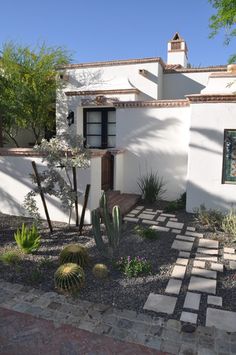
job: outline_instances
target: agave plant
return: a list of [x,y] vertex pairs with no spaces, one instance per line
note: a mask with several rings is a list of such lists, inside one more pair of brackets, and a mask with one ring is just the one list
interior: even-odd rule
[[83,269],[78,264],[74,263],[67,263],[62,265],[55,271],[54,278],[56,288],[57,288],[62,291],[73,292],[78,292],[81,287],[83,286],[85,279],[85,275]]
[[34,225],[30,228],[28,228],[23,222],[22,227],[22,228],[17,230],[17,231],[14,235],[15,240],[18,246],[23,252],[28,254],[34,252],[38,250],[40,246],[41,238],[39,234],[36,226]]
[[89,258],[88,253],[86,248],[79,244],[72,244],[67,246],[61,251],[59,259],[60,263],[60,264],[71,263],[75,263],[83,267],[88,264],[88,260]]

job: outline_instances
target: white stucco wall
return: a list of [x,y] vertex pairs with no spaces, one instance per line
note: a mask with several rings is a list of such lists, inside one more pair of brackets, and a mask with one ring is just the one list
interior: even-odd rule
[[187,161],[187,157],[189,137],[189,111],[188,107],[178,107],[174,108],[128,108],[117,109],[116,115],[117,119],[117,146],[126,149],[120,161],[120,168],[123,173],[118,174],[117,180],[120,184],[116,187],[123,192],[132,193],[140,193],[137,183],[137,179],[148,171],[152,170],[154,172],[158,171],[158,174],[164,178],[167,190],[165,198],[169,200],[175,199],[186,190]]
[[202,89],[207,85],[208,79],[210,72],[194,72],[196,73],[190,72],[183,73],[165,73],[163,77],[163,99],[178,99],[185,98],[185,95],[192,94],[199,94]]
[[[13,215],[25,215],[26,211],[23,207],[24,196],[32,189],[32,183],[29,174],[32,174],[32,159],[36,162],[39,171],[44,169],[44,165],[39,157],[8,156],[0,156],[0,212]],[[79,169],[77,171],[77,184],[79,193],[82,193],[79,198],[79,215],[81,215],[86,184],[91,184],[90,195],[85,217],[85,223],[91,223],[91,218],[90,214],[92,209],[97,208],[99,204],[99,200],[101,196],[101,157],[92,157],[90,168],[85,170]],[[60,201],[56,198],[45,195],[50,217],[52,221],[68,222],[68,213],[63,210]],[[41,217],[45,220],[45,215],[40,197],[38,195],[37,199],[37,203]],[[75,214],[73,213],[72,223],[75,223]]]
[[191,105],[191,117],[190,140],[189,148],[188,171],[187,196],[187,211],[191,212],[202,204],[209,208],[225,210],[231,209],[232,205],[236,206],[236,184],[222,184],[223,150],[224,129],[236,129],[236,103],[199,103]]

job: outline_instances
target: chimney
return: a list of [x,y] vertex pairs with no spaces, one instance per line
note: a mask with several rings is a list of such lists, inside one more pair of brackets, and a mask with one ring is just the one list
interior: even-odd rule
[[168,49],[167,64],[173,64],[180,65],[185,68],[187,67],[188,59],[187,55],[188,51],[188,49],[185,40],[180,36],[178,32],[176,32],[172,39],[168,43]]

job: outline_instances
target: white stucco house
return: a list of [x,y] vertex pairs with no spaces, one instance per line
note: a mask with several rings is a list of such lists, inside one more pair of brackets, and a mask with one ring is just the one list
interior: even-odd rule
[[[57,130],[67,129],[72,133],[82,134],[86,143],[92,150],[94,154],[105,154],[108,150],[114,158],[113,181],[105,187],[127,193],[139,193],[137,178],[151,170],[163,177],[167,186],[166,200],[173,200],[179,197],[182,192],[187,191],[187,211],[191,212],[195,208],[202,204],[209,208],[229,209],[236,201],[236,175],[233,168],[236,163],[234,159],[233,143],[236,139],[234,133],[236,129],[236,73],[227,71],[226,66],[192,68],[188,63],[188,49],[184,39],[178,33],[168,42],[167,64],[160,57],[75,64],[66,65],[60,79],[66,84],[57,97]],[[99,180],[98,187],[102,188],[100,178],[103,174],[102,159],[96,165],[95,177]],[[230,156],[226,144],[231,144]],[[230,138],[232,143],[226,143]]]
[[[149,171],[157,172],[165,181],[167,190],[165,200],[175,200],[185,191],[187,195],[187,211],[191,212],[202,204],[209,208],[227,210],[236,204],[236,67],[219,66],[194,68],[188,64],[188,49],[184,39],[177,32],[167,45],[167,63],[159,57],[74,64],[68,65],[60,69],[59,74],[64,86],[57,94],[56,118],[58,132],[65,130],[73,134],[83,135],[86,145],[90,147],[92,154],[90,169],[78,172],[78,187],[81,192],[85,191],[86,184],[91,184],[90,196],[85,221],[90,223],[90,211],[98,206],[102,190],[110,190],[119,191],[123,194],[140,194],[137,179]],[[40,158],[34,156],[33,151],[25,150],[0,149],[0,211],[13,214],[23,214],[22,204],[25,194],[32,188],[27,175],[32,171],[31,162],[33,158],[40,166]],[[51,220],[67,221],[67,217],[61,209],[60,201],[47,197]],[[81,211],[83,200],[81,196],[79,206]],[[43,218],[45,213],[40,209]]]

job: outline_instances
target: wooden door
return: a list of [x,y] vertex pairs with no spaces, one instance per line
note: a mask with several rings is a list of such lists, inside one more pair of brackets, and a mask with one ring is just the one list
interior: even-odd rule
[[105,191],[111,190],[113,189],[113,185],[114,167],[114,159],[113,155],[109,152],[105,152],[107,153],[102,157],[102,166],[101,175],[102,173],[101,180],[101,189]]

